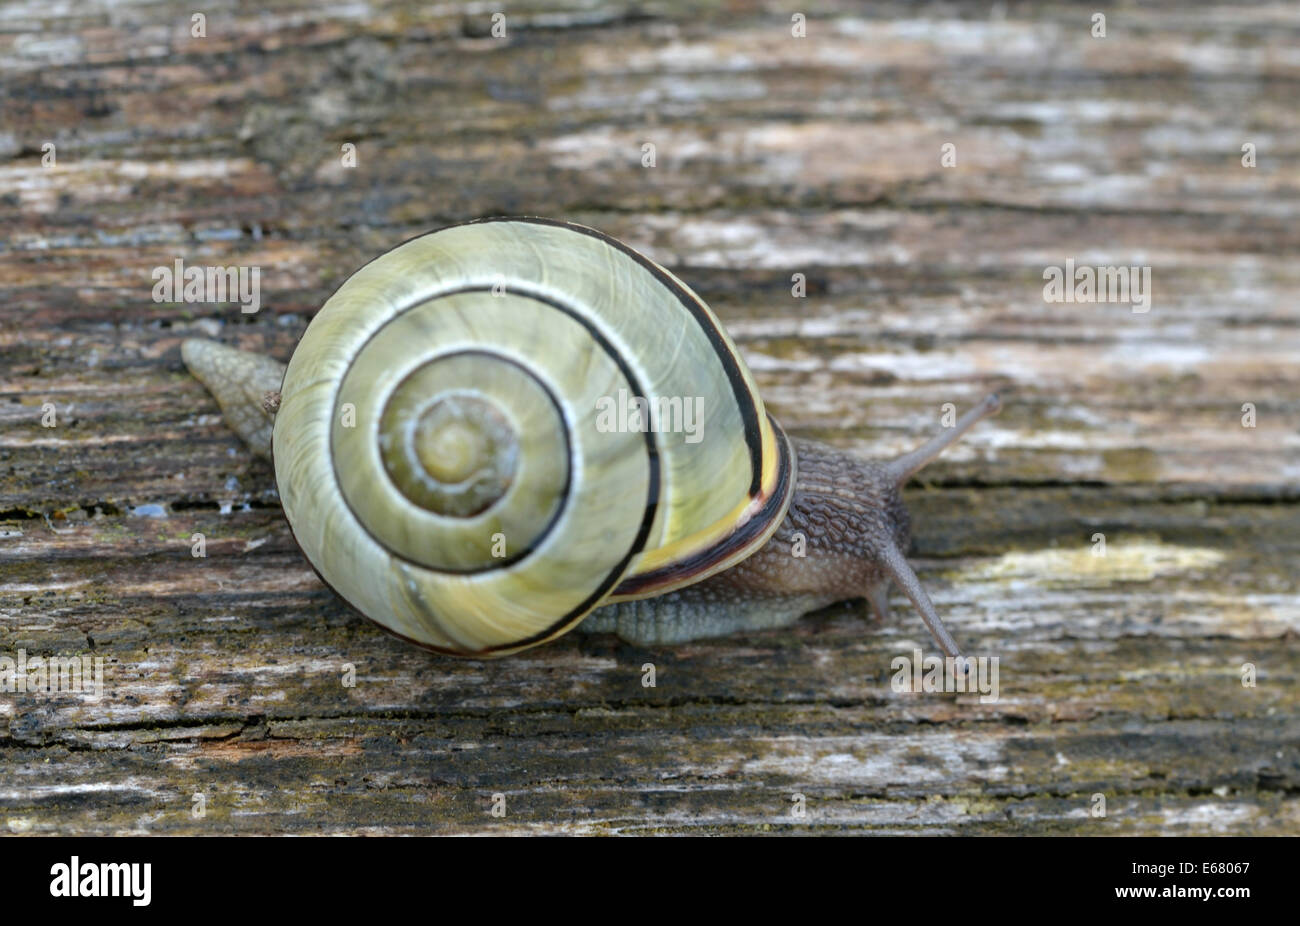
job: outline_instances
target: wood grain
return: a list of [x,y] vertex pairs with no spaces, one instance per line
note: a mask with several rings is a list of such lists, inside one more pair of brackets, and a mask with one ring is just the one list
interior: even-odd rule
[[[1091,11],[1067,4],[807,4],[807,39],[790,37],[790,10],[764,3],[510,3],[504,40],[477,6],[289,1],[256,13],[232,2],[206,3],[207,37],[190,36],[190,6],[162,0],[128,5],[9,3],[0,16],[0,654],[103,656],[105,696],[0,694],[0,808],[12,833],[461,833],[465,832],[1300,833],[1300,453],[1300,55],[1300,9],[1277,3],[1122,3],[1108,8],[1106,38],[1091,37]],[[1001,661],[1001,699],[892,691],[890,661],[929,641],[901,598],[885,624],[868,623],[863,602],[840,604],[790,629],[651,652],[581,633],[503,662],[462,662],[426,655],[384,635],[335,600],[296,551],[280,512],[270,467],[247,454],[179,360],[179,341],[199,334],[287,358],[314,310],[353,269],[402,240],[443,224],[491,214],[546,214],[596,226],[661,260],[713,305],[739,343],[772,410],[790,431],[882,458],[905,450],[936,429],[944,402],[963,408],[997,387],[1007,406],[908,488],[918,570],[957,637]],[[153,301],[151,270],[175,262],[260,267],[264,308]],[[1066,262],[1151,267],[1152,307],[1045,302],[1043,270]],[[792,274],[807,276],[807,298],[791,297]],[[207,558],[190,556],[194,533],[207,537]],[[343,144],[356,144],[357,167],[341,167]],[[1257,427],[1242,428],[1243,403],[1255,404]],[[940,166],[943,144],[956,145],[956,167]]]

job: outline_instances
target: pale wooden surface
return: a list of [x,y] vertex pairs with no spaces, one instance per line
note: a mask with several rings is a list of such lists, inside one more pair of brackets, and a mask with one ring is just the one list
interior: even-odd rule
[[[0,816],[15,833],[848,831],[917,833],[1294,833],[1300,831],[1300,579],[1300,326],[1299,9],[1281,4],[1111,6],[1106,39],[1089,37],[1091,11],[1076,5],[1013,6],[989,19],[986,6],[810,4],[807,40],[790,39],[788,10],[760,5],[510,3],[507,40],[487,38],[489,15],[403,2],[301,2],[260,13],[207,3],[208,38],[190,39],[187,4],[7,4],[0,18],[0,653],[99,654],[110,660],[104,701],[0,694]],[[286,357],[314,309],[353,268],[404,238],[453,221],[501,212],[545,214],[591,224],[648,251],[710,300],[740,344],[773,411],[791,431],[883,457],[933,430],[944,401],[964,407],[990,388],[1011,388],[1006,409],[906,492],[917,525],[913,558],[955,633],[976,651],[1001,654],[1001,702],[892,693],[888,661],[927,640],[901,599],[886,626],[867,626],[862,602],[838,606],[789,630],[649,652],[581,634],[501,663],[458,662],[422,654],[360,621],[323,588],[290,541],[267,465],[249,458],[179,362],[179,340],[198,333]],[[150,270],[174,261],[261,266],[264,310],[246,319],[232,306],[154,304]],[[1041,270],[1066,260],[1153,266],[1154,308],[1043,303]],[[357,143],[358,168],[339,168],[339,145]],[[206,561],[188,555],[194,531],[210,538]],[[789,297],[793,272],[808,275],[809,298]],[[1241,403],[1258,405],[1259,427],[1240,428]],[[60,427],[40,427],[41,403],[56,403]],[[788,816],[793,792],[808,795],[808,817]],[[942,143],[957,144],[958,167],[939,167]],[[1095,792],[1107,794],[1107,819],[1087,815]],[[1242,143],[1258,145],[1258,168],[1240,166]],[[658,688],[640,687],[643,663],[658,665]],[[1088,555],[1095,531],[1109,538],[1105,560]],[[39,166],[44,141],[58,144],[55,169]],[[505,819],[488,814],[493,792],[508,795]],[[1239,684],[1245,662],[1259,667],[1258,688]],[[639,166],[645,141],[657,145],[657,167]],[[356,688],[339,684],[344,663],[357,666]]]

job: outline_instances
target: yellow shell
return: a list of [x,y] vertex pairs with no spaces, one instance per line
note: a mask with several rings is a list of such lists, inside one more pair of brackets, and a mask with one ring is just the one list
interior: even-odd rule
[[672,274],[620,242],[585,227],[539,219],[502,219],[457,225],[408,241],[364,266],[341,286],[312,321],[287,368],[273,436],[275,469],[284,509],[299,545],[325,581],[357,609],[395,634],[432,649],[463,655],[501,655],[544,642],[571,628],[594,607],[619,599],[652,596],[702,579],[739,561],[767,540],[785,515],[794,481],[794,460],[785,436],[769,417],[734,346],[708,307]]

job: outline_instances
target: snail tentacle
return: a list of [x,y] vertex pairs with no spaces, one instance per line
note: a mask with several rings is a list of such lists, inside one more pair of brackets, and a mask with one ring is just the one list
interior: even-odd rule
[[889,580],[884,580],[868,588],[865,596],[878,620],[883,622],[889,619],[891,612],[889,601]]
[[902,486],[917,472],[933,461],[949,446],[958,440],[983,418],[996,414],[1001,409],[1001,400],[998,394],[992,393],[958,419],[954,426],[943,431],[918,448],[885,464],[898,486]]
[[947,656],[956,658],[961,655],[958,645],[944,625],[925,589],[901,551],[891,543],[879,550],[879,563],[900,588],[916,608],[935,641]]

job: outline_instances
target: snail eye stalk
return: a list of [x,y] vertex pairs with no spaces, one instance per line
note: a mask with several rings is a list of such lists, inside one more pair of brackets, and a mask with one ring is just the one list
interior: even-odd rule
[[[900,489],[914,474],[934,460],[949,446],[959,439],[981,420],[998,412],[1001,407],[1001,398],[995,393],[989,395],[962,416],[952,428],[946,429],[918,448],[885,464],[887,474]],[[895,544],[889,544],[879,551],[879,563],[914,605],[938,646],[949,657],[957,658],[961,655],[959,647],[942,622],[931,600],[901,550]],[[878,613],[887,613],[887,602],[883,607],[877,606]]]
[[996,414],[1001,408],[1001,398],[995,393],[987,396],[977,405],[962,416],[952,428],[946,429],[918,448],[887,463],[886,469],[895,481],[895,485],[901,488],[914,474],[937,458],[946,448],[958,440],[977,423],[986,417]]
[[927,593],[901,551],[893,543],[880,550],[880,563],[914,605],[938,646],[949,657],[958,657],[962,654],[956,642],[944,625]]

